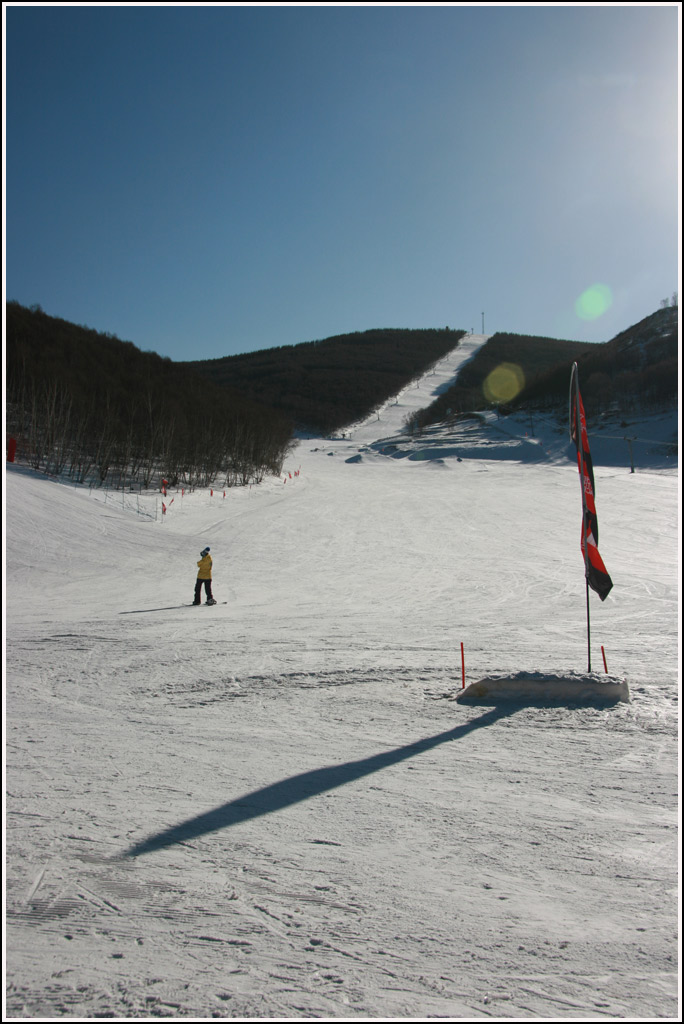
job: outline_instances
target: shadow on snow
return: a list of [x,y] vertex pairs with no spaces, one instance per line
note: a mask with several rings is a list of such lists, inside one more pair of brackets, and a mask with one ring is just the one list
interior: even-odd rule
[[460,739],[479,728],[488,726],[514,713],[516,709],[509,707],[494,709],[469,722],[428,738],[357,761],[315,769],[280,781],[252,792],[156,834],[132,846],[124,853],[123,857],[135,857],[185,842],[288,807],[382,770],[445,743]]

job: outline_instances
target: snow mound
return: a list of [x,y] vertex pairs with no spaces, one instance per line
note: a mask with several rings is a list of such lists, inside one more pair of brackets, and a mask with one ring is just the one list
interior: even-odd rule
[[626,681],[617,677],[595,673],[582,673],[551,674],[540,672],[520,672],[515,675],[499,674],[488,676],[468,686],[456,698],[462,702],[491,705],[506,702],[579,705],[604,705],[630,701],[629,690]]

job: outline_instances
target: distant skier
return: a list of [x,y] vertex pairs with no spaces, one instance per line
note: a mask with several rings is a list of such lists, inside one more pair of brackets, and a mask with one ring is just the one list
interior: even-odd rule
[[200,605],[202,585],[204,584],[207,599],[206,604],[211,605],[216,604],[212,592],[212,559],[210,555],[210,548],[208,546],[202,550],[200,559],[197,563],[198,567],[198,575],[195,587],[194,605]]

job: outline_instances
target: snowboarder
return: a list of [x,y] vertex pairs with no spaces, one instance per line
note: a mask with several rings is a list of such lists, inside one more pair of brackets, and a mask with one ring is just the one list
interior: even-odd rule
[[193,605],[201,605],[201,595],[202,585],[204,585],[207,599],[206,604],[211,605],[216,604],[212,592],[212,559],[210,555],[210,548],[207,547],[202,550],[200,559],[197,563],[198,567],[198,574],[195,586],[195,593]]

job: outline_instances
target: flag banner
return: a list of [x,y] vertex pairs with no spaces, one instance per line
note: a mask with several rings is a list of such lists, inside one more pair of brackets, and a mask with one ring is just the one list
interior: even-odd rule
[[595,503],[595,488],[593,466],[589,445],[584,408],[579,388],[577,363],[572,368],[569,405],[570,435],[576,447],[583,499],[583,515],[581,548],[585,563],[586,577],[588,584],[599,596],[602,601],[606,598],[613,585],[598,550],[598,524]]

